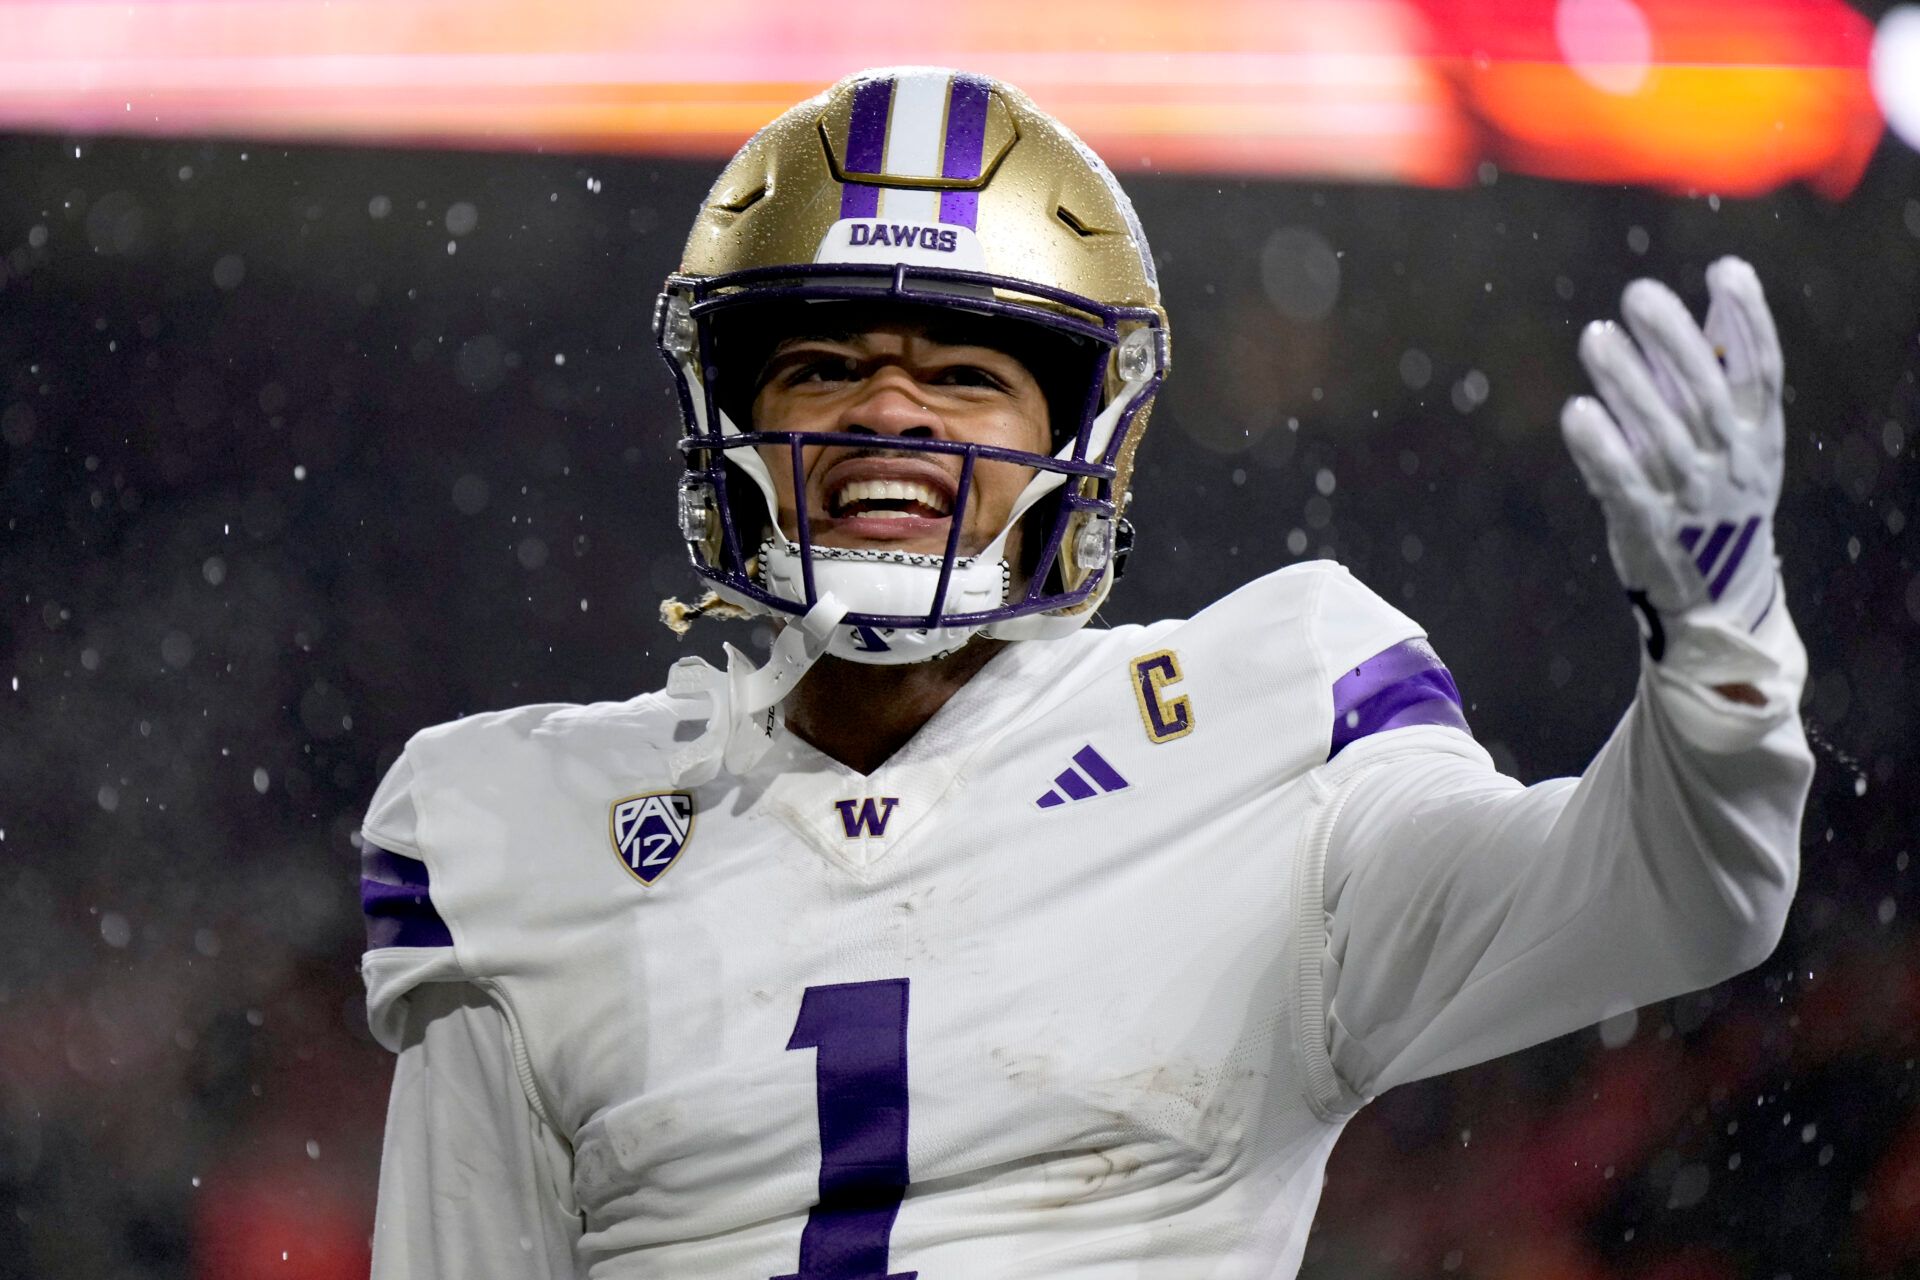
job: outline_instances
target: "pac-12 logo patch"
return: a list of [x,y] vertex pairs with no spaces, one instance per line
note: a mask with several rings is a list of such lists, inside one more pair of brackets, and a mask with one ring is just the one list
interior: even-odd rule
[[630,873],[644,885],[649,886],[675,862],[682,852],[690,835],[693,818],[693,801],[690,794],[683,792],[661,792],[632,796],[615,801],[610,808],[610,833],[614,850]]

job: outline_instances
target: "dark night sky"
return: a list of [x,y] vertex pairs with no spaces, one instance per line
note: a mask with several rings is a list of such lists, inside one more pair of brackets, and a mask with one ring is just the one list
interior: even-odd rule
[[[417,727],[484,708],[532,701],[618,699],[658,684],[682,652],[714,653],[726,632],[699,634],[685,646],[653,619],[692,583],[672,524],[677,419],[647,331],[653,298],[713,169],[645,160],[14,136],[0,141],[0,1275],[186,1275],[203,1169],[252,1167],[291,1134],[320,1131],[344,1213],[366,1212],[385,1056],[370,1046],[357,1008],[356,821],[385,763]],[[1126,177],[1154,243],[1173,319],[1175,372],[1152,422],[1136,484],[1139,550],[1105,614],[1134,622],[1200,608],[1237,585],[1302,556],[1333,555],[1427,626],[1458,679],[1476,733],[1528,781],[1581,769],[1632,693],[1636,636],[1606,559],[1600,519],[1563,451],[1556,425],[1560,402],[1582,386],[1572,352],[1579,324],[1611,312],[1628,279],[1654,273],[1698,306],[1712,257],[1728,250],[1754,261],[1776,307],[1792,384],[1780,549],[1812,663],[1807,715],[1823,747],[1807,829],[1805,885],[1776,959],[1715,995],[1708,1011],[1673,1001],[1639,1023],[1667,1027],[1692,1053],[1705,1018],[1757,1020],[1754,1079],[1846,1096],[1855,1134],[1837,1161],[1749,1146],[1746,1180],[1681,1205],[1664,1194],[1688,1156],[1661,1162],[1582,1220],[1595,1248],[1631,1274],[1642,1249],[1730,1249],[1745,1275],[1869,1275],[1849,1189],[1864,1186],[1897,1126],[1912,1123],[1912,1025],[1807,1067],[1788,1007],[1805,972],[1897,973],[1914,956],[1911,800],[1920,671],[1913,450],[1920,432],[1920,158],[1889,141],[1852,200],[1835,206],[1795,190],[1751,202],[1499,178],[1461,192]],[[1592,1033],[1409,1091],[1355,1124],[1346,1151],[1383,1146],[1437,1179],[1465,1178],[1475,1154],[1456,1141],[1462,1116],[1551,1115],[1608,1052]],[[1381,1214],[1411,1221],[1411,1182],[1361,1205],[1341,1192],[1369,1176],[1338,1156],[1314,1257],[1321,1276],[1434,1274],[1432,1232],[1387,1261],[1367,1252]],[[1737,1141],[1678,1106],[1666,1153],[1694,1148],[1722,1170]],[[1790,1192],[1820,1206],[1809,1222],[1739,1228],[1740,1208]],[[323,1069],[356,1083],[315,1093]]]

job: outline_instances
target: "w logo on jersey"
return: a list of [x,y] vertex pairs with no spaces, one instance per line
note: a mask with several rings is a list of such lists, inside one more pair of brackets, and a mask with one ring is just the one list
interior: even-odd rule
[[878,799],[842,800],[835,802],[846,838],[854,839],[869,835],[876,838],[884,838],[892,814],[899,801],[894,797],[883,797]]
[[644,885],[650,885],[676,861],[689,838],[693,816],[693,798],[685,791],[637,795],[615,801],[610,810],[610,832],[614,850],[630,873]]

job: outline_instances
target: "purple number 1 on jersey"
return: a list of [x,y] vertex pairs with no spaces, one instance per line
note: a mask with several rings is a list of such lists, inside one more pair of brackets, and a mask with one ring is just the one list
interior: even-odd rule
[[798,1271],[772,1280],[915,1280],[917,1272],[888,1273],[890,1232],[909,1178],[907,1156],[908,1112],[906,1037],[908,982],[907,978],[807,987],[787,1050],[814,1048],[821,1161],[819,1202],[811,1209],[801,1239]]

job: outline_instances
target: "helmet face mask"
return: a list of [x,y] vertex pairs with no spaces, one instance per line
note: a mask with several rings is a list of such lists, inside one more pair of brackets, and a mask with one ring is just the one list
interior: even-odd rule
[[[1112,583],[1131,459],[1167,361],[1166,328],[1147,252],[1124,196],[1089,151],[1012,89],[980,78],[916,69],[865,73],[794,109],[756,136],[722,175],[689,240],[685,269],[669,278],[655,314],[656,337],[677,381],[683,417],[682,528],[694,567],[722,599],[753,612],[797,617],[830,592],[849,608],[829,652],[867,662],[916,662],[954,651],[975,633],[1011,639],[1059,635],[1082,626]],[[1051,454],[928,436],[757,429],[750,412],[764,356],[780,338],[819,328],[814,307],[841,329],[858,331],[886,317],[951,315],[969,329],[991,329],[1043,385],[1052,422]],[[940,553],[818,545],[806,500],[805,451],[820,446],[938,461],[958,482]],[[976,551],[962,541],[983,464],[1025,467],[1033,475],[997,535]],[[795,528],[781,529],[772,467],[791,474]],[[1013,529],[1025,521],[1025,549],[1016,567],[1003,558]],[[944,126],[944,162],[932,164],[924,135]]]

